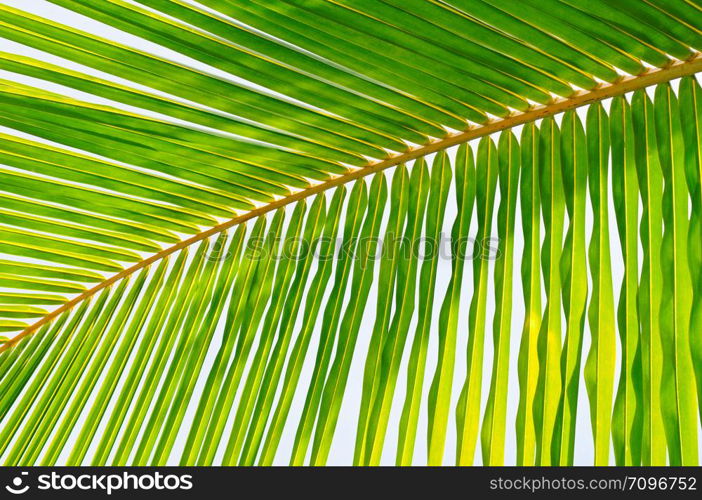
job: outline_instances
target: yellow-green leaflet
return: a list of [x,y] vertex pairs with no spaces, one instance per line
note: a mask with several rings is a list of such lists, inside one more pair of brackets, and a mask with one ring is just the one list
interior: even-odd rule
[[493,365],[489,395],[483,419],[481,434],[481,441],[483,461],[484,465],[504,465],[506,416],[507,406],[511,320],[512,320],[514,238],[515,215],[517,199],[517,186],[519,179],[520,155],[519,144],[512,132],[504,132],[500,137],[498,149],[500,203],[497,216],[497,231],[498,244],[494,271],[495,279],[495,301],[496,307],[493,322]]
[[[320,264],[309,286],[309,292],[305,306],[305,319],[290,354],[281,394],[265,439],[259,464],[272,465],[290,409],[302,368],[311,340],[312,331],[315,326],[318,313],[322,305],[322,296],[332,273],[336,239],[339,230],[342,205],[346,193],[345,189],[340,189],[335,192],[326,215],[326,220],[320,229],[322,233],[319,243],[319,254]],[[314,254],[311,250],[300,263],[296,274],[295,281],[286,301],[286,308],[281,325],[281,331],[268,365],[252,422],[242,456],[244,464],[254,463],[254,457],[263,435],[266,418],[271,407],[277,386],[275,382],[282,372],[284,357],[277,353],[286,352],[291,340],[292,330],[294,326],[294,311],[298,310]]]
[[387,185],[384,174],[380,173],[374,177],[369,190],[369,198],[366,213],[353,254],[354,262],[354,270],[350,292],[353,299],[348,305],[341,322],[336,355],[330,368],[322,396],[320,412],[310,462],[314,465],[325,465],[330,450],[347,382],[365,305],[369,295],[377,251],[377,242],[387,197]]
[[451,241],[452,275],[440,310],[439,323],[439,351],[436,371],[430,389],[428,401],[428,465],[439,465],[443,463],[446,436],[454,375],[460,300],[465,260],[468,253],[468,234],[475,201],[476,184],[475,167],[472,149],[466,145],[462,145],[457,151],[455,171],[457,214],[452,228]]
[[[366,452],[366,465],[379,465],[400,365],[406,342],[411,319],[415,309],[416,277],[421,240],[421,234],[428,195],[432,179],[425,161],[421,159],[414,163],[410,176],[407,223],[397,258],[397,270],[395,294],[396,308],[388,327],[385,344],[381,348],[381,355],[378,375],[379,379],[378,387],[372,404],[370,418],[376,425],[367,429]],[[437,176],[443,173],[438,168]]]
[[522,228],[524,240],[524,248],[521,260],[521,274],[525,315],[522,329],[518,361],[519,397],[516,420],[517,454],[516,461],[518,465],[535,465],[536,442],[533,406],[537,386],[539,370],[537,344],[541,318],[540,238],[540,175],[538,156],[538,128],[531,122],[523,128],[520,144],[521,155],[520,203]]
[[536,439],[536,465],[552,465],[554,461],[552,454],[552,441],[562,388],[560,362],[562,329],[561,322],[561,286],[560,263],[562,249],[563,227],[565,204],[562,179],[560,137],[556,123],[551,117],[542,122],[539,134],[539,162],[542,217],[545,229],[545,237],[542,245],[541,262],[546,294],[546,303],[538,336],[537,347],[539,366],[537,386],[533,407]]
[[363,216],[368,203],[368,196],[365,181],[360,181],[355,184],[347,202],[342,243],[335,267],[334,287],[325,307],[320,342],[318,347],[315,366],[304,408],[299,420],[292,456],[290,461],[290,465],[302,465],[305,461],[315,425],[320,411],[320,402],[322,398],[327,372],[337,339],[339,324],[341,320],[344,294],[348,285],[353,262],[352,256],[356,255],[358,240],[357,236],[363,220]]
[[471,302],[468,321],[469,333],[467,359],[467,374],[456,409],[457,439],[456,464],[461,465],[472,465],[476,443],[478,438],[483,368],[483,356],[486,318],[486,307],[490,250],[493,243],[491,237],[492,218],[498,173],[497,149],[491,138],[483,138],[479,145],[476,166],[476,208],[478,219],[478,230],[472,255],[473,265],[473,296]]

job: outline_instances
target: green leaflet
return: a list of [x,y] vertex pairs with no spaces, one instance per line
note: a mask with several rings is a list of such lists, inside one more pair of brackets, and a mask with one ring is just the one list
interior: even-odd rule
[[465,260],[467,256],[468,233],[475,200],[476,185],[475,168],[472,149],[464,143],[458,149],[456,158],[455,175],[457,214],[453,225],[451,237],[452,272],[450,281],[441,307],[439,319],[439,349],[437,366],[429,393],[428,410],[428,465],[441,465],[443,461],[455,364],[459,306]]
[[[126,418],[130,403],[135,399],[138,383],[145,372],[148,359],[156,354],[156,341],[164,331],[158,332],[159,324],[163,321],[169,305],[175,296],[175,286],[181,277],[185,267],[185,260],[188,252],[181,252],[172,268],[156,302],[155,309],[158,313],[151,316],[136,353],[128,375],[115,403],[111,416],[91,463],[105,465],[116,442],[119,431]],[[135,329],[132,333],[136,336],[140,335]]]
[[585,314],[588,287],[585,248],[585,219],[588,167],[585,134],[581,123],[575,112],[569,111],[564,116],[561,128],[561,163],[565,202],[569,220],[569,224],[560,260],[560,272],[562,283],[562,297],[566,323],[566,329],[561,356],[561,384],[562,390],[557,413],[551,453],[554,465],[573,465],[575,445],[575,427],[577,411]]
[[[319,241],[319,266],[310,284],[304,312],[304,321],[289,357],[289,363],[285,375],[279,400],[271,420],[271,424],[262,449],[259,464],[264,465],[271,465],[275,456],[289,412],[316,321],[326,287],[331,276],[336,247],[336,240],[340,226],[341,213],[346,190],[342,187],[334,193],[326,216]],[[291,341],[294,319],[293,313],[299,310],[305,285],[310,269],[314,247],[310,251],[298,269],[293,287],[286,301],[287,321],[285,315],[281,324],[282,330],[269,361],[264,378],[264,383],[254,413],[255,417],[248,435],[242,462],[253,465],[273,401],[285,359],[285,354]]]
[[161,323],[161,335],[151,364],[148,371],[144,377],[145,382],[140,389],[132,408],[123,433],[111,462],[112,465],[125,465],[129,463],[142,463],[146,461],[138,461],[136,456],[130,462],[130,457],[137,446],[137,439],[151,404],[155,403],[154,411],[158,409],[160,404],[158,400],[153,400],[158,388],[157,381],[166,370],[169,355],[179,336],[173,333],[184,319],[187,313],[191,298],[196,293],[198,279],[205,268],[205,256],[208,250],[207,243],[199,245],[181,282],[175,299],[171,304],[171,310],[167,320]]
[[[87,326],[90,330],[85,342],[81,345],[68,377],[62,377],[60,385],[48,411],[56,417],[55,432],[51,434],[51,430],[46,419],[42,421],[42,431],[28,445],[24,452],[20,463],[29,464],[37,463],[42,452],[48,444],[40,463],[44,465],[51,465],[55,463],[70,433],[87,401],[92,386],[101,368],[114,348],[119,337],[118,333],[123,326],[135,303],[136,298],[148,274],[143,272],[136,277],[127,293],[126,282],[121,284],[106,307],[108,313],[101,312],[95,327]],[[68,410],[62,417],[55,410],[57,404],[66,405]],[[78,386],[83,374],[87,375]]]
[[[58,424],[56,431],[49,440],[40,463],[44,465],[54,465],[58,459],[60,451],[67,443],[70,433],[87,402],[90,390],[108,358],[113,351],[117,341],[120,337],[118,332],[125,326],[126,322],[136,303],[136,299],[140,292],[148,273],[143,271],[136,278],[130,290],[122,296],[123,302],[119,304],[114,312],[113,321],[107,329],[98,331],[93,338],[92,350],[88,351],[82,346],[77,367],[81,373],[76,372],[76,376],[72,383],[64,380],[63,385],[59,390],[62,397],[73,397],[66,413]],[[36,463],[45,443],[44,439],[49,436],[45,436],[33,442],[23,458],[27,463]],[[84,442],[77,442],[76,446],[84,446]],[[80,375],[85,375],[81,381]],[[90,421],[87,426],[93,425]],[[96,410],[100,407],[98,402]],[[116,300],[120,295],[115,295]],[[105,336],[104,340],[99,337]]]
[[536,440],[533,406],[536,393],[539,366],[538,361],[537,343],[541,319],[540,237],[540,175],[538,153],[539,129],[531,123],[524,126],[521,137],[521,165],[520,198],[524,244],[521,271],[525,316],[522,329],[518,361],[519,399],[516,422],[517,444],[517,465],[535,465]]
[[195,350],[186,351],[191,335],[193,343],[200,332],[199,328],[206,306],[205,304],[211,292],[211,288],[216,279],[217,261],[207,258],[207,251],[210,245],[207,241],[201,245],[202,259],[207,260],[204,264],[201,272],[193,278],[194,283],[191,291],[185,298],[182,314],[176,316],[177,322],[172,325],[173,331],[170,337],[176,340],[173,345],[175,349],[172,361],[162,368],[165,373],[165,379],[161,387],[136,450],[132,463],[152,463],[160,461],[161,457],[157,455],[153,461],[154,449],[158,446],[158,454],[165,454],[165,447],[170,429],[164,426],[167,419],[176,420],[178,411],[177,404],[172,410],[168,404],[177,392],[182,398],[182,390],[187,381],[188,374],[184,373],[183,367],[188,361],[189,356],[185,353],[195,356]]
[[588,255],[593,288],[588,311],[588,317],[591,335],[591,345],[584,369],[584,376],[590,403],[590,410],[594,442],[595,465],[605,465],[609,462],[612,397],[615,367],[615,316],[611,272],[610,240],[608,213],[608,183],[609,121],[601,104],[594,104],[588,110],[586,129],[589,163],[588,175],[590,196],[594,217]]
[[5,317],[10,318],[15,318],[24,319],[41,317],[48,313],[47,311],[38,307],[8,304],[0,304],[0,314]]
[[335,343],[336,343],[344,296],[348,284],[353,262],[352,257],[356,255],[359,230],[361,226],[368,200],[365,182],[361,181],[355,184],[347,203],[345,216],[343,239],[336,264],[334,285],[325,308],[315,366],[302,415],[300,417],[291,459],[291,465],[300,465],[304,463],[315,423],[320,410],[319,405],[322,398],[326,376]]
[[[261,249],[256,250],[250,239],[243,261],[245,266],[238,268],[244,271],[236,276],[237,282],[232,289],[231,299],[232,303],[237,299],[237,307],[233,315],[228,316],[222,343],[209,373],[181,458],[181,463],[194,463],[201,451],[201,447],[209,445],[203,443],[210,434],[224,425],[217,420],[221,417],[222,407],[218,405],[215,412],[215,404],[221,402],[221,395],[229,386],[235,389],[252,343],[255,332],[271,291],[273,274],[272,269],[279,257],[278,225],[283,223],[283,211],[276,213],[276,220],[280,221],[269,234]],[[300,203],[296,208],[283,241],[297,241],[302,217],[306,209],[306,203]],[[223,256],[228,259],[238,259],[238,247],[235,252],[227,251]],[[233,358],[237,361],[227,370],[227,361]]]
[[[160,250],[160,246],[145,239],[136,236],[126,237],[119,233],[103,230],[95,230],[91,228],[87,228],[66,222],[52,220],[36,215],[21,214],[14,212],[10,212],[3,209],[2,214],[6,223],[18,226],[29,223],[34,230],[65,236],[98,242],[112,244],[116,244],[126,248],[154,253]],[[127,260],[131,260],[130,256]]]
[[[86,302],[73,315],[58,342],[53,343],[45,360],[20,400],[20,404],[13,410],[2,429],[0,445],[0,452],[10,451],[5,458],[5,464],[14,464],[19,462],[20,458],[33,436],[41,436],[42,429],[37,427],[41,415],[48,409],[55,397],[62,381],[72,375],[72,364],[84,341],[84,336],[97,317],[99,311],[104,307],[109,294],[104,291],[95,301],[89,309],[90,303]],[[3,400],[3,412],[10,410],[7,396],[17,397],[9,390]],[[55,367],[60,368],[62,375],[50,373]],[[103,310],[110,314],[115,308],[110,307]],[[53,415],[48,425],[55,423]],[[22,424],[22,430],[18,429]],[[88,319],[81,323],[84,318]]]
[[401,236],[407,215],[409,185],[409,175],[405,165],[400,165],[393,173],[390,210],[384,236],[379,270],[377,299],[375,307],[376,315],[374,324],[370,339],[363,376],[363,387],[359,412],[354,455],[354,465],[365,465],[367,429],[373,404],[380,380],[376,375],[380,368],[382,349],[386,342],[392,309],[391,305],[397,276],[398,258],[400,254]]
[[[272,268],[277,257],[285,214],[283,209],[279,209],[273,217],[265,238],[254,229],[247,243],[245,255],[242,261],[249,265],[243,267],[250,273],[246,282],[240,282],[241,287],[231,287],[231,281],[234,277],[233,269],[238,259],[233,259],[225,268],[229,268],[228,274],[224,274],[222,282],[219,286],[219,298],[213,302],[216,309],[207,312],[207,340],[203,342],[205,348],[200,351],[197,362],[202,363],[216,325],[224,306],[228,294],[240,294],[240,305],[245,302],[245,307],[236,310],[237,316],[229,316],[236,324],[233,328],[230,323],[225,325],[225,329],[229,326],[231,330],[227,334],[235,337],[236,349],[225,378],[226,385],[237,387],[242,368],[239,368],[247,358],[253,336],[264,309],[270,298],[270,289],[273,277]],[[205,415],[204,406],[199,406],[198,411],[199,415]],[[195,453],[187,446],[193,442],[187,443],[185,452]],[[191,432],[190,436],[197,440],[198,436]],[[304,205],[297,208],[301,211],[305,209]],[[202,391],[209,396],[213,396],[207,391]],[[202,405],[212,404],[212,400]],[[220,371],[225,367],[219,366]],[[189,384],[196,382],[192,379]],[[218,377],[216,372],[213,378]],[[188,391],[193,391],[189,386]]]
[[185,208],[191,213],[209,213],[227,216],[230,212],[222,207],[235,202],[233,198],[215,187],[205,191],[182,181],[178,182],[114,163],[105,161],[98,161],[86,155],[72,153],[36,142],[25,140],[2,134],[0,142],[0,157],[9,165],[28,170],[35,173],[61,177],[68,181],[78,182],[96,187],[109,189],[129,195],[166,202],[173,202]]
[[[132,221],[126,222],[116,219],[111,215],[101,215],[97,213],[84,213],[76,209],[61,208],[41,201],[15,198],[11,195],[0,193],[0,198],[5,208],[24,213],[24,219],[33,219],[37,216],[55,219],[60,223],[65,222],[90,227],[94,231],[103,234],[118,234],[120,239],[129,238],[134,242],[148,245],[151,240],[174,243],[179,241],[178,237],[169,231],[133,221],[139,216],[132,217]],[[100,208],[95,208],[92,212],[97,212]],[[34,191],[35,196],[40,192]]]
[[[424,218],[428,194],[433,180],[441,179],[441,177],[431,177],[424,159],[418,159],[413,166],[409,182],[409,195],[407,213],[407,223],[397,258],[397,271],[395,293],[395,310],[388,327],[384,345],[380,346],[380,363],[377,370],[378,384],[369,419],[374,424],[367,428],[365,464],[377,466],[380,462],[401,361],[407,340],[411,320],[416,304],[415,300],[417,283],[416,278]],[[442,169],[437,169],[437,176],[443,174]]]
[[[418,116],[424,116],[428,119],[439,121],[449,119],[449,117],[435,109],[431,109],[425,104],[402,93],[385,88],[373,82],[368,81],[334,67],[319,63],[316,59],[286,47],[281,44],[275,44],[261,36],[244,29],[233,29],[234,25],[221,22],[217,23],[212,17],[204,15],[193,15],[197,12],[192,7],[188,9],[178,8],[168,4],[163,0],[146,0],[145,4],[152,7],[156,7],[168,14],[178,16],[236,43],[266,55],[295,65],[300,69],[327,80],[336,82],[348,88],[368,95],[396,106],[405,108]],[[388,119],[394,114],[385,114],[383,118]],[[411,121],[405,118],[406,124]],[[280,71],[275,75],[280,77]]]
[[427,209],[425,236],[428,247],[423,250],[429,254],[423,260],[419,278],[419,305],[417,325],[407,370],[407,389],[401,418],[396,457],[396,465],[412,465],[422,393],[426,370],[426,363],[435,293],[437,267],[440,251],[441,237],[447,199],[452,176],[449,158],[444,152],[439,152],[435,157],[431,172],[432,176]]
[[685,179],[685,144],[683,139],[678,102],[668,83],[656,87],[654,106],[654,117],[659,156],[665,183],[662,206],[664,225],[664,232],[661,250],[661,265],[663,272],[663,296],[661,304],[661,332],[663,352],[663,365],[661,385],[663,419],[668,447],[669,462],[673,465],[696,465],[698,461],[697,438],[697,419],[696,394],[693,386],[694,376],[689,339],[690,316],[692,301],[692,285],[687,254],[688,236],[688,191]]
[[[0,401],[0,416],[5,417],[9,412],[11,406],[19,397],[21,388],[28,382],[31,373],[36,370],[36,378],[30,383],[20,401],[28,406],[35,396],[46,374],[56,360],[56,344],[52,345],[62,331],[69,336],[87,309],[87,303],[75,312],[70,321],[66,325],[67,315],[61,318],[49,329],[43,329],[32,337],[20,343],[17,348],[7,352],[3,359],[2,373],[3,395]],[[15,412],[2,430],[3,443],[8,442],[8,437],[19,420]],[[49,361],[40,366],[40,362],[47,353],[52,353],[47,357]],[[2,449],[6,448],[6,444],[2,444]],[[25,366],[30,369],[23,369]]]
[[[230,316],[232,323],[228,325],[231,329],[228,333],[218,374],[214,374],[213,381],[223,376],[216,405],[216,411],[211,415],[203,406],[202,415],[214,424],[208,431],[214,429],[218,440],[226,421],[232,400],[238,390],[265,308],[274,297],[271,293],[274,282],[274,268],[284,258],[281,252],[287,252],[287,248],[280,243],[284,211],[281,207],[273,218],[272,225],[264,241],[256,245],[250,238],[249,245],[254,249],[249,258],[249,276],[237,276],[238,280],[237,286],[232,290],[232,297],[238,297],[239,301],[235,315]],[[306,210],[306,203],[297,206],[288,225],[284,241],[286,245],[299,238],[303,216]],[[225,464],[235,460],[231,451],[231,438],[224,457]],[[182,463],[192,463],[195,457],[195,449],[190,451],[192,459],[181,458]],[[214,452],[214,443],[208,439],[210,448]],[[204,430],[198,430],[201,440],[204,435]],[[192,431],[199,427],[194,423]],[[228,370],[223,373],[228,362]],[[209,405],[214,404],[214,400],[210,400]]]
[[[373,274],[378,245],[378,235],[387,198],[387,186],[384,175],[380,173],[374,177],[369,190],[369,200],[364,222],[360,229],[359,239],[354,252],[354,269],[350,293],[353,298],[348,305],[341,322],[335,356],[329,371],[322,396],[319,416],[311,454],[310,463],[317,466],[326,464],[343,398],[362,317],[373,279]],[[383,422],[378,421],[379,428]]]
[[629,105],[623,97],[613,99],[610,114],[612,158],[612,186],[614,206],[625,269],[620,294],[617,315],[617,324],[622,345],[620,377],[615,399],[612,420],[612,437],[617,465],[639,465],[641,458],[642,393],[640,381],[641,373],[641,358],[639,342],[639,327],[637,302],[638,280],[638,183],[634,153],[634,133]]
[[[326,214],[325,209],[324,196],[318,196],[313,203],[308,214],[301,240],[300,235],[302,219],[302,213],[296,211],[292,217],[298,220],[299,224],[289,224],[288,235],[284,241],[284,252],[276,270],[276,276],[271,300],[272,306],[268,310],[261,335],[258,347],[250,368],[233,425],[229,441],[234,444],[232,456],[237,456],[244,443],[248,423],[252,416],[258,388],[262,381],[268,355],[272,346],[276,327],[282,316],[286,302],[286,296],[293,283],[293,278],[296,267],[294,259],[300,259],[303,263],[308,259],[322,226],[322,222]],[[217,440],[210,437],[207,443],[208,447],[212,450],[216,449]],[[208,453],[207,459],[211,460],[212,451]]]
[[[397,147],[397,141],[361,129],[344,120],[336,119],[291,105],[282,100],[261,98],[261,95],[240,85],[233,85],[210,75],[187,68],[137,50],[132,50],[111,41],[76,31],[69,31],[58,24],[48,23],[34,16],[23,15],[18,11],[2,8],[0,29],[14,40],[49,52],[58,53],[105,72],[124,75],[130,80],[196,102],[207,103],[210,96],[218,98],[217,105],[226,109],[238,100],[252,103],[243,109],[250,119],[271,120],[262,116],[260,106],[273,116],[289,114],[293,117],[300,116],[300,121],[312,125],[320,125],[334,131],[340,135],[359,136],[361,142],[366,141],[372,144],[381,143],[383,147]],[[20,31],[7,29],[9,25],[25,29]],[[159,73],[170,77],[158,77]]]
[[[504,55],[488,46],[493,44],[484,42],[489,38],[489,30],[477,23],[469,23],[448,15],[441,9],[412,1],[402,2],[398,8],[392,8],[376,2],[362,1],[361,5],[367,16],[373,16],[375,23],[370,22],[359,15],[358,6],[346,0],[342,0],[337,3],[346,7],[349,11],[315,8],[316,11],[352,26],[376,33],[385,33],[390,37],[421,53],[430,54],[437,59],[445,62],[455,60],[457,54],[472,62],[470,66],[484,64],[482,71],[489,81],[499,81],[503,87],[539,101],[544,98],[540,88],[549,88],[557,92],[565,91],[560,85],[549,78],[534,74],[533,68],[509,66]],[[428,38],[434,38],[444,43],[438,44],[426,43],[394,32],[381,24],[383,19],[392,19],[395,30],[405,29],[424,34]],[[496,67],[535,82],[535,88],[527,88],[511,79],[501,77],[497,74]],[[500,40],[512,51],[519,52],[521,56],[526,47],[506,40]],[[453,47],[453,51],[447,50],[446,46]],[[415,12],[406,12],[408,7]],[[504,112],[496,115],[504,116]]]
[[690,56],[690,48],[670,37],[664,30],[660,30],[660,25],[656,24],[647,24],[638,19],[634,16],[625,14],[622,10],[628,7],[634,14],[636,9],[630,9],[635,4],[627,5],[623,4],[615,6],[604,0],[589,0],[585,3],[575,0],[566,0],[567,3],[586,12],[597,12],[597,17],[616,23],[621,26],[626,28],[627,31],[635,35],[640,41],[646,41],[652,45],[662,49],[663,53],[670,54],[683,60]]
[[[191,314],[186,321],[189,333],[182,336],[176,352],[182,347],[186,349],[187,355],[177,356],[176,362],[186,362],[185,366],[174,363],[169,368],[177,378],[181,369],[184,371],[180,379],[174,378],[174,383],[170,384],[171,391],[176,391],[166,396],[172,398],[170,410],[163,424],[160,438],[155,444],[154,453],[151,460],[154,465],[162,465],[167,462],[171,454],[178,432],[183,420],[197,380],[197,376],[202,370],[203,363],[226,299],[237,264],[237,259],[222,260],[217,257],[218,250],[224,241],[224,237],[215,243],[214,254],[206,257],[215,262],[212,273],[209,277],[209,285],[201,297],[201,301],[190,310]],[[275,240],[278,236],[282,217],[275,217],[268,236]],[[206,295],[209,291],[213,295]]]
[[[190,442],[185,445],[184,454],[195,456],[198,440],[203,440],[199,461],[207,453],[214,453],[212,439],[218,440],[222,435],[225,423],[222,416],[231,405],[237,388],[236,374],[241,372],[242,357],[233,355],[250,337],[248,325],[257,323],[251,319],[251,308],[256,308],[260,295],[252,288],[270,267],[272,257],[282,223],[282,213],[278,212],[276,220],[276,230],[271,232],[268,239],[263,239],[263,226],[265,218],[259,219],[250,234],[234,280],[229,291],[230,302],[227,314],[222,343],[211,372],[211,378],[207,387],[203,392],[202,406],[200,408],[200,418],[210,418],[210,426],[194,426],[189,437]],[[206,434],[202,435],[203,427],[207,427]],[[211,407],[210,414],[205,411],[206,407]],[[262,271],[258,274],[259,265]],[[261,313],[257,310],[256,317]],[[216,397],[215,402],[211,399]]]
[[642,465],[666,465],[666,449],[661,407],[661,388],[662,350],[660,330],[660,306],[662,294],[662,272],[660,264],[663,220],[662,209],[663,178],[658,156],[653,117],[653,105],[645,91],[636,91],[633,96],[631,105],[634,134],[634,147],[639,189],[643,208],[640,227],[640,235],[643,252],[642,268],[637,297],[638,307],[638,315],[641,326],[642,413],[642,440],[641,461]]
[[[562,64],[561,60],[575,60],[579,66],[589,66],[596,74],[600,69],[574,48],[566,45],[551,37],[545,36],[543,32],[518,19],[511,16],[503,10],[493,7],[482,1],[469,3],[464,0],[457,1],[455,5],[471,10],[471,15],[495,28],[512,32],[523,38],[533,40],[539,40],[539,44],[548,50],[537,56],[531,53],[531,48],[524,47],[507,40],[497,40],[490,36],[486,26],[482,26],[475,21],[469,22],[465,19],[457,20],[445,12],[442,20],[445,25],[451,25],[456,33],[479,43],[484,43],[487,39],[489,47],[508,56],[529,58],[536,57],[540,60],[538,67],[550,68],[553,72],[578,82],[586,88],[590,88],[592,84],[583,74],[572,68],[567,68]],[[425,14],[429,18],[438,17],[436,11],[429,11],[423,5]],[[418,0],[411,0],[413,5],[419,4]],[[553,89],[556,93],[562,90]]]
[[[38,60],[7,53],[0,53],[0,59],[7,70],[67,86],[85,92],[107,98],[130,105],[172,116],[190,122],[231,133],[248,136],[255,139],[302,151],[311,154],[338,161],[345,161],[352,164],[362,164],[362,159],[352,154],[311,142],[304,141],[299,138],[229,118],[209,111],[184,104],[150,93],[138,90],[106,80],[86,75]],[[374,148],[366,147],[369,152],[374,152]]]
[[481,436],[483,463],[487,465],[504,465],[505,429],[506,422],[508,387],[510,337],[512,313],[513,285],[514,229],[520,162],[520,150],[516,137],[510,132],[503,132],[500,137],[498,148],[500,203],[497,216],[498,244],[494,274],[495,278],[495,313],[493,321],[493,336],[494,354],[490,390],[484,415]]
[[681,80],[679,94],[682,131],[685,145],[685,169],[689,191],[691,195],[692,201],[688,238],[688,257],[693,289],[693,301],[689,334],[691,351],[697,382],[698,403],[701,419],[702,417],[702,361],[702,180],[702,90],[694,77],[686,77]]
[[[138,338],[137,332],[142,328],[146,320],[147,312],[154,304],[157,295],[163,284],[163,279],[168,262],[165,258],[159,264],[140,300],[138,305],[125,330],[126,334],[122,335],[120,344],[116,351],[99,392],[92,405],[67,461],[70,465],[81,465],[87,453],[89,445],[95,435],[99,423],[106,410],[109,401],[109,397],[113,392],[130,354]],[[115,337],[120,337],[119,333],[115,332]],[[147,276],[148,269],[142,273]]]
[[467,355],[467,374],[456,409],[457,441],[456,461],[458,465],[472,465],[474,456],[475,448],[478,437],[483,368],[483,360],[489,263],[490,248],[493,243],[491,239],[492,217],[499,165],[495,145],[491,138],[482,138],[479,144],[476,166],[476,208],[478,220],[478,230],[472,255],[473,263],[473,293],[469,314],[469,331]]
[[537,344],[539,371],[536,394],[533,404],[536,440],[536,465],[550,465],[554,462],[552,454],[552,441],[562,389],[559,357],[561,353],[561,287],[560,262],[562,250],[563,224],[565,205],[562,178],[560,140],[558,128],[552,118],[547,118],[542,123],[539,135],[539,162],[542,215],[545,228],[545,236],[542,248],[541,261],[547,301],[540,328]]

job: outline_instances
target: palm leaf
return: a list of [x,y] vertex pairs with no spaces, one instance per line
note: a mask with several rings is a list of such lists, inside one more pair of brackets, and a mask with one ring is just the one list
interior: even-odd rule
[[[0,35],[9,42],[0,56],[0,127],[0,451],[5,465],[102,465],[441,464],[455,452],[457,464],[471,464],[480,438],[482,464],[563,465],[577,464],[590,445],[576,440],[581,376],[589,397],[594,463],[627,465],[696,464],[702,379],[701,207],[700,88],[694,74],[702,69],[702,27],[696,2],[651,0],[613,6],[603,1],[318,1],[44,0],[16,7],[0,4]],[[43,10],[50,2],[63,17],[48,19]],[[613,283],[623,269],[616,312]],[[523,300],[513,301],[514,287],[522,287]],[[514,283],[516,259],[520,259],[520,283]],[[643,88],[656,86],[653,104]],[[491,317],[492,343],[484,340]],[[583,366],[582,345],[591,346]],[[611,213],[619,231],[609,231]]]

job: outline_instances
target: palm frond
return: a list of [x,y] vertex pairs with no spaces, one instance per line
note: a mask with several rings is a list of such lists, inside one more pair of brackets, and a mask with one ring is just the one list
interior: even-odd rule
[[[326,464],[340,436],[356,432],[351,461],[356,465],[474,463],[479,440],[482,464],[569,465],[577,461],[576,422],[587,414],[580,392],[581,377],[587,390],[595,464],[631,465],[696,464],[702,389],[701,221],[702,107],[696,73],[702,69],[700,7],[691,2],[652,0],[611,5],[601,0],[450,1],[292,0],[283,2],[212,0],[50,0],[17,7],[9,0],[0,3],[0,36],[9,43],[0,56],[0,271],[0,334],[0,445],[0,460],[8,464],[228,464]],[[441,246],[444,232],[452,225],[446,253]],[[357,408],[349,406],[349,393],[357,388]],[[584,125],[575,107],[588,106]]]

